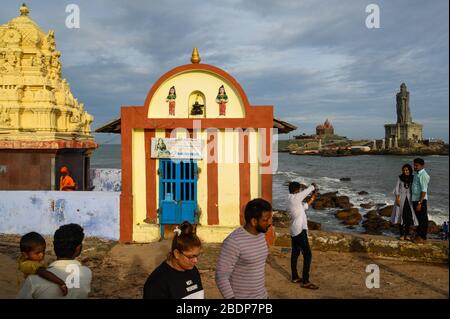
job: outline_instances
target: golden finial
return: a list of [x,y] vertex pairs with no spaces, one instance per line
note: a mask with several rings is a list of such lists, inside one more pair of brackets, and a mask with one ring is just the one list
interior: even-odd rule
[[29,14],[29,10],[26,4],[24,3],[23,3],[19,10],[22,17],[23,16],[27,16]]
[[197,48],[194,48],[192,54],[191,58],[191,62],[194,64],[196,64],[200,63],[201,60]]

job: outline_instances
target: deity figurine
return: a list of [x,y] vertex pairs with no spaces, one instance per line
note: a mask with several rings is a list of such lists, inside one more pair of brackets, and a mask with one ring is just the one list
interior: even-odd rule
[[193,105],[192,106],[191,113],[189,114],[194,115],[203,115],[203,109],[204,105],[199,103],[198,101],[199,97],[199,94],[197,94],[196,99]]
[[228,96],[227,96],[223,85],[221,86],[220,86],[217,97],[216,96],[216,101],[219,105],[219,116],[225,116],[226,110],[226,104],[228,101]]
[[175,88],[173,85],[169,90],[168,97],[167,95],[166,102],[170,103],[169,104],[169,115],[175,116],[175,107],[176,93]]

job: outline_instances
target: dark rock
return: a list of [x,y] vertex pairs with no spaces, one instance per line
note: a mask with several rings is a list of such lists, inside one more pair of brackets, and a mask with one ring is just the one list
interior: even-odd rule
[[387,206],[379,210],[379,214],[382,216],[386,217],[390,217],[392,213],[393,205],[388,205],[390,206]]
[[352,230],[356,228],[352,225],[350,225],[345,228],[349,229],[353,229]]
[[368,195],[368,192],[364,191],[360,191],[359,193],[358,191],[358,195]]
[[376,210],[372,210],[370,211],[364,215],[365,218],[370,219],[374,218],[379,217],[379,215]]
[[336,197],[338,192],[338,191],[334,192],[331,192],[320,194],[319,198],[320,196],[320,198],[325,197]]
[[344,178],[340,178],[340,181],[351,181],[351,178],[347,177],[342,177]]
[[311,230],[321,230],[321,223],[316,222],[308,220],[308,229]]
[[358,220],[358,224],[362,217],[357,208],[348,208],[350,209],[346,209],[336,212],[335,217],[342,220],[347,221],[348,221],[352,220],[353,222],[356,220]]
[[343,223],[345,225],[358,225],[360,223],[361,219],[362,218],[349,218],[351,219],[344,220]]
[[335,208],[336,206],[335,200],[336,196],[335,193],[325,193],[327,194],[319,195],[319,197],[313,202],[312,206],[313,208],[318,210],[328,208]]
[[286,211],[280,210],[276,210],[278,211],[274,211],[272,218],[272,224],[276,227],[283,227],[281,228],[289,227],[289,217]]
[[322,209],[331,208],[337,208],[348,209],[354,206],[351,202],[350,204],[349,198],[346,196],[337,196],[337,192],[328,192],[330,193],[320,194],[316,200],[312,205],[313,208],[318,210]]
[[336,204],[336,208],[337,207],[345,209],[348,209],[352,207],[354,205],[352,204],[351,204],[348,197],[346,196],[337,196],[335,200]]
[[351,203],[343,203],[339,205],[336,207],[344,209],[348,209],[353,207],[353,204]]
[[391,228],[391,226],[390,222],[386,220],[381,216],[380,215],[378,210],[372,210],[370,211],[364,215],[365,219],[362,223],[362,226],[366,229],[366,233],[369,234],[378,235],[382,234],[382,230],[387,230]]
[[428,233],[433,234],[439,234],[440,232],[440,227],[433,221],[428,221]]
[[360,203],[360,207],[361,207],[365,209],[369,209],[373,207],[375,205],[372,203],[362,203],[361,205]]

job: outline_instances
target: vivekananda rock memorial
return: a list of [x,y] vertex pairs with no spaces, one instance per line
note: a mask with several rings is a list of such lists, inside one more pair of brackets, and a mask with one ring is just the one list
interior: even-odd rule
[[24,3],[20,8],[20,15],[0,27],[0,190],[58,190],[59,166],[67,165],[80,190],[86,189],[88,182],[89,161],[91,153],[97,146],[91,133],[91,125],[93,118],[73,95],[67,82],[61,75],[62,66],[60,61],[61,53],[56,50],[55,33],[52,29],[46,33],[29,17],[29,9]]

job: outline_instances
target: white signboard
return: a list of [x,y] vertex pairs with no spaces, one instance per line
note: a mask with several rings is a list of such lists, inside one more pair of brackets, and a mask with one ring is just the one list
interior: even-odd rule
[[199,160],[202,159],[202,141],[195,139],[188,139],[166,138],[152,138],[151,143],[151,157],[154,158],[186,159],[195,159]]

